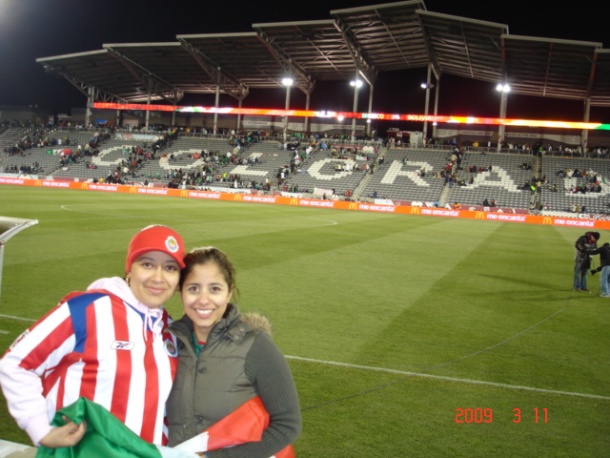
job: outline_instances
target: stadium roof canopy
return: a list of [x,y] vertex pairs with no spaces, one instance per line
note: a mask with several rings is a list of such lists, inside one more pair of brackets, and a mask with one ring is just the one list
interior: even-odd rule
[[229,94],[241,101],[251,89],[282,88],[282,77],[289,75],[294,79],[294,86],[309,95],[319,81],[352,80],[357,74],[373,86],[380,73],[429,67],[437,79],[449,75],[489,82],[510,84],[512,93],[549,98],[579,100],[592,106],[610,107],[610,51],[600,43],[510,35],[506,25],[428,11],[423,0],[413,0],[330,11],[327,20],[252,24],[252,31],[239,33],[187,35],[177,35],[175,42],[104,44],[101,50],[39,58],[38,62],[50,73],[67,79],[92,101],[128,103],[152,102],[178,104],[186,94]]

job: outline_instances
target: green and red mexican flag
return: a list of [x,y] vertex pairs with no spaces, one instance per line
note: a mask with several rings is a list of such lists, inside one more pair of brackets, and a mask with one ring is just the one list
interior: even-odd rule
[[[76,423],[87,422],[87,431],[82,439],[76,446],[68,448],[47,448],[41,445],[35,458],[89,458],[96,456],[107,458],[197,458],[199,452],[210,451],[254,441],[260,441],[264,430],[269,425],[269,416],[260,398],[256,397],[245,403],[233,412],[200,434],[174,448],[154,445],[143,440],[128,428],[105,408],[84,398],[57,412],[51,424],[57,426],[64,425],[67,418]],[[295,458],[292,444],[269,458]]]

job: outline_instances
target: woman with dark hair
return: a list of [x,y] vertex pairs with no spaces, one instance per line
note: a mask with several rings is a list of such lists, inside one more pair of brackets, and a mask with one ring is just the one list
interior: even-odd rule
[[174,446],[194,437],[229,415],[245,403],[258,396],[268,414],[269,423],[264,429],[260,440],[206,452],[208,457],[257,458],[268,458],[292,444],[300,434],[302,426],[298,395],[287,361],[271,338],[271,327],[268,319],[257,313],[240,314],[236,304],[231,302],[236,292],[235,269],[225,253],[214,247],[193,249],[185,258],[185,266],[181,273],[180,289],[185,315],[169,327],[178,339],[179,367],[167,406],[170,446]]

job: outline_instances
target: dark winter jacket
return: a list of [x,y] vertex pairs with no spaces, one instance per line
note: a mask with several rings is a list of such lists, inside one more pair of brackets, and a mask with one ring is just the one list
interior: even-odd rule
[[576,250],[575,255],[575,263],[580,266],[582,271],[589,269],[590,265],[590,251],[597,248],[596,244],[600,237],[599,232],[591,232],[587,232],[576,240],[575,245]]
[[260,441],[207,453],[211,457],[222,457],[267,458],[295,441],[300,434],[302,426],[298,396],[287,361],[271,338],[271,327],[266,317],[253,313],[240,315],[237,306],[229,304],[223,319],[214,326],[203,349],[196,357],[193,341],[193,323],[186,315],[171,325],[170,331],[178,337],[179,366],[167,406],[167,414],[169,429],[169,445],[174,446],[197,435],[253,397],[260,396],[270,417],[270,423]]
[[595,255],[600,254],[600,267],[610,266],[610,243],[604,243],[601,247],[594,249],[589,252],[591,255]]

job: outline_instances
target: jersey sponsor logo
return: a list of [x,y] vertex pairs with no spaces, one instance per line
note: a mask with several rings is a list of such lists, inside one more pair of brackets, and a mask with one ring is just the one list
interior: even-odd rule
[[11,344],[10,349],[11,350],[22,340],[30,333],[29,329],[28,329],[25,331]]
[[128,351],[132,350],[135,346],[134,342],[126,341],[122,341],[116,340],[111,344],[111,349],[118,350],[128,350]]

